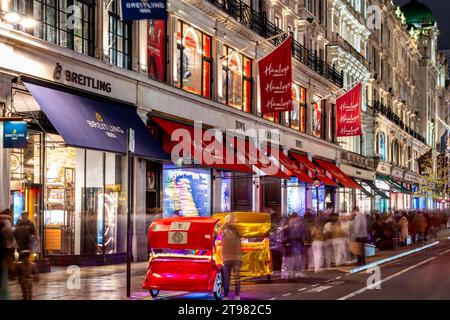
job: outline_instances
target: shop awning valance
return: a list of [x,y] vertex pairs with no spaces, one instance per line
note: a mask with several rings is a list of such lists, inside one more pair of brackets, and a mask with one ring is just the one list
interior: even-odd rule
[[357,189],[361,189],[362,187],[358,184],[335,165],[331,162],[318,159],[314,159],[317,164],[325,170],[329,172],[338,182],[346,188]]
[[384,181],[389,185],[395,190],[400,193],[404,193],[409,194],[413,192],[400,184],[391,179],[389,176],[379,175],[377,175],[377,177]]
[[294,152],[289,153],[309,171],[321,181],[324,185],[338,187],[339,185],[327,176],[321,169],[308,159],[308,157],[298,154]]
[[39,105],[41,109],[64,140],[65,144],[71,146],[120,153],[126,153],[128,148],[127,130],[131,128],[135,133],[135,155],[146,157],[157,160],[168,160],[168,156],[162,149],[160,145],[151,134],[137,113],[133,108],[117,102],[111,102],[104,100],[99,100],[27,82],[23,82]]
[[278,154],[273,153],[271,147],[268,147],[268,148],[267,152],[272,156],[277,158],[276,160],[288,170],[290,175],[293,176],[297,177],[302,182],[311,184],[315,181],[310,177],[309,177],[307,173],[297,164],[295,160],[292,160],[286,155],[281,151],[278,152]]
[[[194,160],[194,164],[197,164],[201,166],[220,169],[255,174],[250,166],[238,161],[235,151],[225,145],[213,136],[207,142],[204,135],[205,131],[203,128],[197,140],[195,136],[195,130],[193,126],[188,125],[176,122],[158,117],[152,116],[152,120],[162,128],[166,134],[163,147],[166,152],[171,153],[176,145],[185,141],[190,147],[187,154],[176,151],[177,156]],[[178,141],[171,141],[171,137],[175,137]],[[181,131],[176,132],[177,129]]]
[[264,175],[276,177],[282,179],[288,179],[291,177],[283,171],[278,165],[267,156],[266,156],[264,152],[255,146],[251,146],[248,140],[243,141],[241,140],[244,144],[245,150],[241,151],[245,154],[240,154],[239,148],[241,148],[237,139],[240,139],[236,137],[232,141],[234,148],[239,155],[245,158],[245,162],[253,165],[261,171]]
[[383,199],[384,199],[388,200],[389,198],[385,193],[385,192],[378,188],[375,184],[370,181],[363,181],[368,185],[369,185],[374,192]]

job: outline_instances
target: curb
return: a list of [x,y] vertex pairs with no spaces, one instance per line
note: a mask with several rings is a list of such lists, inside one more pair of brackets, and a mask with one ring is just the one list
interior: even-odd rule
[[436,241],[432,243],[415,249],[414,249],[386,258],[377,261],[358,267],[351,269],[348,273],[352,274],[355,273],[360,272],[379,265],[410,255],[414,253],[422,251],[437,245],[441,242],[440,241]]

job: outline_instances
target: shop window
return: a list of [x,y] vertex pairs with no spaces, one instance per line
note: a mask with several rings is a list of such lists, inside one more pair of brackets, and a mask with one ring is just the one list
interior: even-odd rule
[[99,151],[68,147],[65,147],[64,142],[60,136],[50,134],[46,134],[45,162],[44,215],[44,253],[48,255],[96,255],[120,253],[125,252],[126,226],[126,214],[127,210],[125,185],[127,180],[126,158],[121,155]]
[[384,132],[380,132],[379,139],[379,148],[380,160],[383,161],[387,161],[387,159],[386,154],[387,156],[386,147],[386,136]]
[[295,83],[293,83],[292,88],[292,112],[284,112],[285,124],[296,130],[298,130],[302,132],[306,132],[306,89],[302,87]]
[[120,19],[121,6],[121,2],[117,0],[113,0],[108,9],[109,15],[109,59],[111,64],[127,69],[131,69],[132,65],[132,50],[131,43],[132,21],[124,21]]
[[222,60],[222,84],[219,90],[219,101],[224,103],[234,108],[250,113],[252,110],[252,60],[245,56],[224,45],[223,50],[223,55],[227,57]]
[[23,31],[49,42],[68,48],[80,53],[93,56],[94,52],[94,2],[87,0],[74,1],[72,0],[30,0],[26,1],[20,0],[7,0],[9,9],[26,17],[32,18],[36,22],[33,27],[25,27],[21,25],[13,25],[17,29]]
[[211,215],[211,170],[198,168],[178,168],[172,165],[163,165],[163,217],[169,217],[177,213],[183,216],[195,217],[199,216],[203,217],[207,217]]
[[211,37],[206,35],[189,25],[181,21],[178,21],[177,34],[177,50],[175,50],[175,60],[177,63],[174,73],[174,80],[176,86],[194,94],[210,98],[211,96],[211,73],[213,60],[211,56],[212,42]]
[[303,216],[305,214],[306,206],[306,185],[294,177],[287,181],[287,214],[290,215],[294,212]]
[[323,122],[322,124],[323,116],[323,104],[321,103],[321,99],[316,96],[314,99],[315,102],[313,103],[312,110],[313,119],[312,128],[312,132],[314,136],[320,138],[324,135],[322,135],[322,130]]

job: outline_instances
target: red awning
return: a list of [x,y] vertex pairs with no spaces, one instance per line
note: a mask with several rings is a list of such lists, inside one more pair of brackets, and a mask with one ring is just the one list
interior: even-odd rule
[[[251,146],[249,141],[245,139],[245,163],[254,165],[266,175],[276,177],[282,179],[290,179],[290,176],[287,174],[278,166],[267,156],[266,156],[264,152],[260,150],[255,146]],[[237,143],[237,138],[233,138],[232,142],[235,149],[238,154],[240,153],[239,147]]]
[[357,189],[361,189],[361,186],[354,181],[353,179],[348,176],[334,164],[328,161],[326,161],[318,159],[314,159],[321,167],[327,171],[340,183],[345,187],[348,188]]
[[298,153],[291,152],[290,154],[299,162],[309,171],[314,175],[317,175],[317,178],[325,185],[338,187],[338,184],[331,179],[318,167],[305,156],[297,154]]
[[[202,130],[201,137],[196,138],[194,134],[194,127],[164,119],[152,116],[152,120],[156,122],[165,132],[163,150],[170,154],[176,145],[183,143],[188,143],[190,147],[188,154],[181,154],[177,152],[179,156],[195,158],[196,162],[203,166],[208,167],[232,171],[244,172],[253,174],[254,172],[250,166],[238,162],[235,152],[213,137],[207,141],[205,139],[205,130]],[[178,129],[185,129],[189,134],[184,134],[182,133],[174,135],[174,133]],[[227,162],[227,158],[225,158],[231,154],[232,161]],[[171,141],[171,138],[180,138],[179,141]],[[184,148],[179,151],[186,151]]]
[[271,147],[268,147],[268,153],[272,156],[276,158],[278,162],[286,168],[289,172],[291,176],[293,175],[295,176],[301,181],[305,183],[309,183],[311,184],[315,181],[310,177],[309,177],[307,173],[302,169],[300,167],[295,161],[290,159],[287,155],[280,151],[277,155],[273,154],[272,155],[272,151]]

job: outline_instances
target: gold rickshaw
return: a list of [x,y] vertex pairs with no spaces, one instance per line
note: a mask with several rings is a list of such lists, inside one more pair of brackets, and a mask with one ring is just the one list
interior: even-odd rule
[[[269,282],[273,271],[272,266],[272,258],[270,248],[269,233],[271,226],[271,219],[270,214],[266,213],[248,212],[229,212],[225,213],[219,213],[213,214],[212,218],[219,219],[218,224],[222,225],[227,215],[234,214],[236,221],[236,225],[242,238],[241,250],[242,254],[242,258],[241,275],[244,277],[256,277],[267,276]],[[218,258],[221,260],[221,242],[217,240],[216,245]]]

